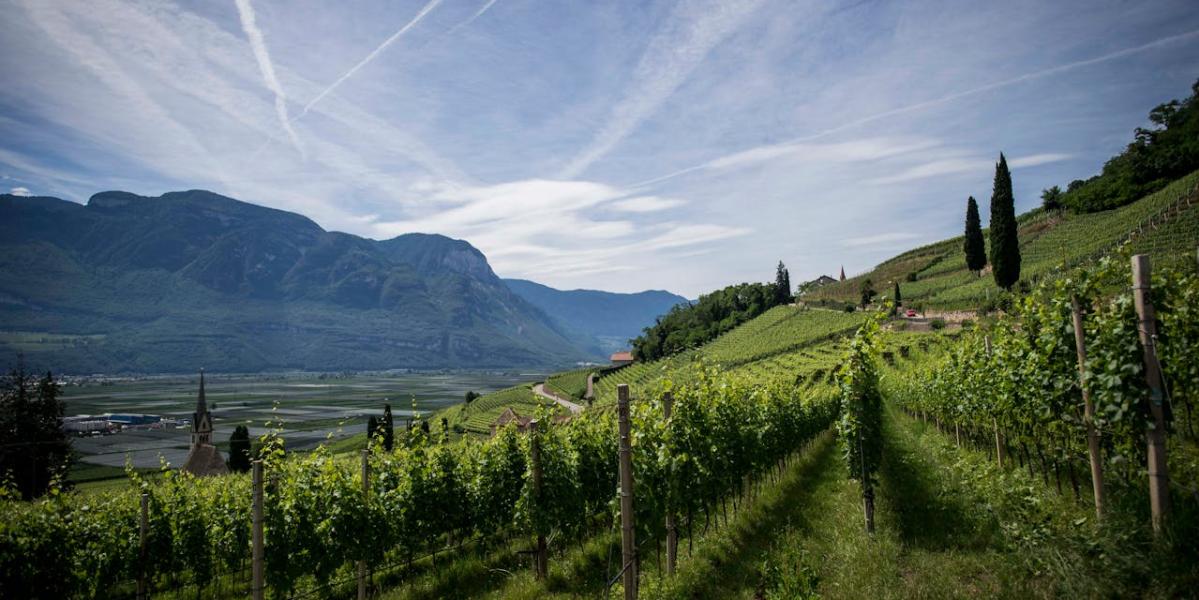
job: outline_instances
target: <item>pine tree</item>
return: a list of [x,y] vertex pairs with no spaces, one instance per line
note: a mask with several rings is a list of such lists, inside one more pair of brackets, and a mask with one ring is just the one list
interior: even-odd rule
[[383,417],[382,428],[383,443],[385,450],[390,451],[393,449],[394,439],[393,419],[390,404],[386,404]]
[[1021,263],[1011,178],[1005,157],[1001,152],[999,163],[996,167],[991,205],[991,218],[989,226],[991,249],[990,260],[995,281],[999,287],[1009,290],[1019,280]]
[[1063,193],[1059,186],[1055,185],[1042,191],[1043,210],[1050,212],[1059,212],[1062,208],[1062,201]]
[[788,271],[781,259],[777,266],[776,272],[775,291],[775,305],[789,304],[792,297]]
[[972,196],[968,198],[965,226],[964,252],[968,269],[978,274],[987,264],[986,250],[982,232],[977,204]]
[[250,470],[251,464],[251,444],[248,431],[245,425],[238,425],[232,433],[229,440],[230,455],[227,463],[230,471],[237,472],[246,472]]

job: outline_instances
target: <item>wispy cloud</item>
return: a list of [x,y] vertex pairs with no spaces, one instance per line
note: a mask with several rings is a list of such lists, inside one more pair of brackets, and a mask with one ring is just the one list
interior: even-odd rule
[[681,199],[629,195],[629,191],[596,182],[547,180],[524,180],[486,186],[437,186],[427,189],[430,207],[427,215],[400,221],[378,221],[373,226],[379,238],[411,232],[437,232],[469,240],[486,254],[497,271],[516,277],[552,276],[584,282],[586,276],[630,269],[630,257],[667,256],[684,249],[690,251],[718,241],[749,233],[748,228],[690,222],[607,219],[596,216],[608,209],[617,212],[648,214],[684,204]]
[[33,195],[29,189],[21,186],[11,188],[9,192],[11,195],[18,196],[28,197]]
[[[906,169],[896,174],[872,179],[868,182],[878,185],[890,184],[928,178],[967,173],[989,173],[994,167],[994,161],[985,158],[969,157],[955,157],[932,161]],[[1072,155],[1063,153],[1043,153],[1013,159],[1008,161],[1009,166],[1014,169],[1048,164],[1069,159]]]
[[1003,88],[1085,67],[1103,63],[1195,39],[1199,34],[1197,29],[1083,60],[1075,61],[1009,78],[981,86],[948,94],[932,99],[907,105],[849,121],[833,127],[792,139],[786,142],[752,148],[723,156],[701,164],[676,170],[632,185],[632,187],[640,187],[654,184],[708,168],[717,168],[734,163],[758,162],[773,159],[787,154],[786,149],[851,129],[905,114],[921,111]]
[[755,0],[717,1],[713,2],[684,0],[671,15],[668,26],[651,40],[632,76],[632,82],[624,96],[614,107],[610,116],[589,145],[569,162],[560,173],[561,178],[574,178],[616,146],[680,86],[705,58],[712,49],[734,31],[763,2]]
[[921,238],[919,234],[908,232],[891,232],[867,236],[848,238],[842,241],[842,245],[848,247],[858,247],[881,246],[909,242]]
[[254,9],[249,0],[235,0],[242,28],[247,37],[266,86],[274,94],[274,105],[281,126],[287,135],[293,147],[303,155],[305,152],[288,116],[287,98],[275,73],[274,67],[261,30],[257,25]]
[[638,196],[616,201],[608,205],[612,210],[624,212],[637,213],[647,213],[660,211],[678,207],[686,204],[685,200],[674,198],[666,198],[654,196]]

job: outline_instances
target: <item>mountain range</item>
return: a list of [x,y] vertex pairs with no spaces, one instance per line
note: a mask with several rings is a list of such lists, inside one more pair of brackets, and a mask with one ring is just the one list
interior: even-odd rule
[[[481,252],[466,242],[432,234],[407,234],[381,241],[325,230],[302,215],[251,204],[206,191],[194,190],[147,197],[119,191],[97,193],[84,205],[55,198],[0,195],[0,361],[12,365],[19,353],[30,366],[67,373],[180,372],[206,368],[220,371],[555,367],[601,358],[617,337],[635,335],[653,320],[665,300],[657,291],[639,302],[640,295],[589,293],[574,307],[554,294],[574,295],[528,282],[505,282],[496,275]],[[605,297],[628,314],[616,327],[596,327],[596,302]]]
[[629,348],[629,340],[641,334],[641,330],[654,322],[657,317],[666,313],[675,305],[688,302],[687,298],[662,290],[652,290],[629,294],[623,294],[583,289],[562,291],[532,281],[516,279],[503,279],[510,289],[551,316],[571,338],[581,340],[589,350],[603,354]]

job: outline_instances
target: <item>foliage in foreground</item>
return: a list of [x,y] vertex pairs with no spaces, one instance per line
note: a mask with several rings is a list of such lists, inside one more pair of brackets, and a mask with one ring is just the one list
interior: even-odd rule
[[[543,486],[540,495],[532,490],[528,439],[509,427],[487,442],[434,442],[418,427],[389,453],[377,443],[369,453],[370,490],[364,495],[359,462],[320,450],[304,456],[283,455],[279,438],[264,438],[266,571],[268,586],[278,594],[328,586],[360,559],[373,566],[391,564],[474,536],[547,535],[558,541],[583,536],[614,509],[617,462],[615,421],[611,411],[596,411],[554,427],[544,417],[538,430]],[[201,480],[173,471],[154,481],[138,481],[137,489],[84,496],[57,492],[38,502],[0,500],[0,587],[26,595],[96,597],[130,585],[143,567],[159,588],[190,582],[203,586],[223,573],[235,572],[249,562],[250,482],[243,474]],[[770,469],[784,456],[828,426],[835,412],[834,403],[807,397],[790,384],[760,385],[700,368],[686,384],[674,386],[674,416],[664,421],[658,395],[634,403],[634,462],[639,540],[662,536],[665,511],[669,506],[687,527],[741,489],[744,478]],[[138,561],[138,490],[149,493],[151,561]]]

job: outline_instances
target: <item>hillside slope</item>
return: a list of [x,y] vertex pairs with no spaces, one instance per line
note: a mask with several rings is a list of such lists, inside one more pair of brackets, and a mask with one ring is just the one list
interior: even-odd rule
[[[1032,283],[1059,270],[1061,266],[1072,267],[1091,261],[1114,250],[1122,243],[1129,242],[1134,251],[1150,253],[1158,262],[1175,260],[1180,255],[1194,259],[1199,235],[1199,172],[1195,172],[1136,202],[1116,209],[1086,214],[1050,213],[1038,209],[1020,216],[1019,238],[1022,260],[1021,279]],[[878,292],[889,296],[893,282],[899,281],[904,304],[937,309],[977,309],[1000,292],[988,272],[979,278],[966,269],[961,236],[904,252],[883,262],[868,272],[812,290],[803,299],[809,302],[859,302],[861,282],[869,278]]]
[[149,198],[123,192],[96,193],[86,206],[47,197],[0,196],[0,360],[11,362],[22,352],[30,364],[68,373],[190,371],[203,366],[213,370],[438,368],[453,367],[487,368],[566,365],[592,356],[574,344],[547,315],[511,291],[492,271],[483,254],[466,242],[437,235],[410,234],[381,242],[326,230],[304,217],[197,190]]
[[684,297],[661,290],[652,290],[629,294],[625,294],[583,289],[562,291],[530,281],[517,279],[503,280],[512,291],[548,314],[565,329],[591,341],[591,345],[600,355],[629,348],[629,340],[641,334],[643,329],[653,324],[656,318],[668,312],[674,306],[687,301]]

